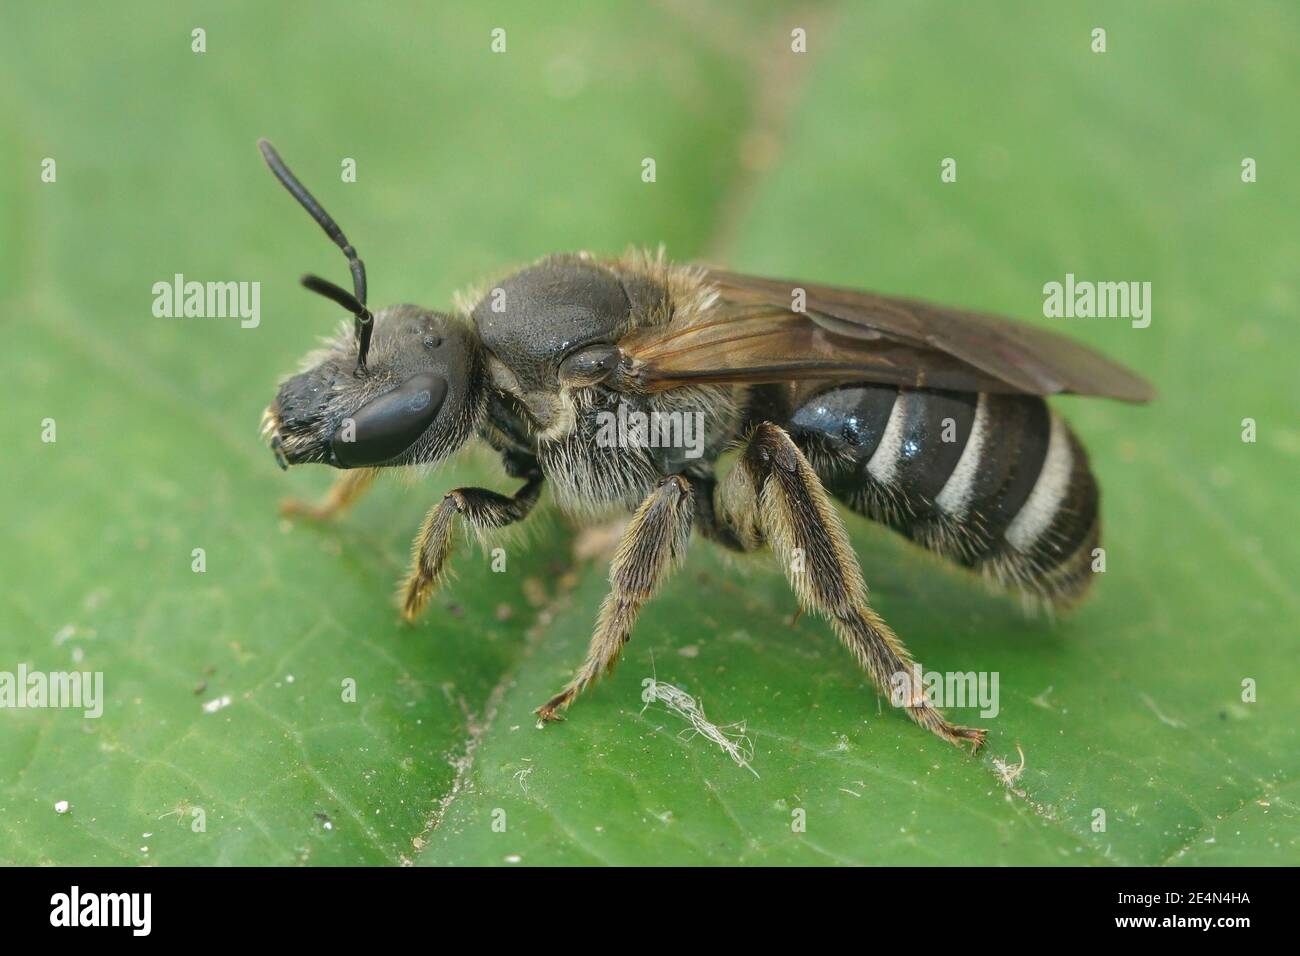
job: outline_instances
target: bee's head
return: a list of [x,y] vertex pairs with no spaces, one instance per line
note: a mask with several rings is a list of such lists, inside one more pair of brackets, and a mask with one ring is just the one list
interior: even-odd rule
[[285,380],[264,418],[264,429],[280,464],[322,463],[341,468],[370,467],[436,463],[450,456],[470,437],[483,411],[482,354],[471,328],[449,317],[408,304],[383,309],[374,318],[365,370],[357,367],[358,349],[350,332],[344,329],[325,349],[309,355],[301,372]]
[[322,349],[308,356],[300,373],[286,380],[263,417],[263,430],[281,466],[312,462],[347,468],[422,464],[440,462],[459,448],[476,428],[484,403],[482,350],[472,326],[412,305],[391,306],[374,315],[367,307],[365,267],[340,229],[288,169],[270,144],[263,139],[258,145],[273,173],[347,255],[353,278],[354,293],[314,276],[303,277],[303,284],[347,309],[355,317],[351,334],[345,329]]

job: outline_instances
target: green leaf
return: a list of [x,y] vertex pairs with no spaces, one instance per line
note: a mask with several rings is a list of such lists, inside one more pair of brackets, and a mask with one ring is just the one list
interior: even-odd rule
[[[1296,542],[1291,502],[1300,443],[1296,419],[1296,155],[1294,11],[1109,4],[1084,12],[923,4],[831,4],[755,13],[750,5],[556,8],[520,3],[480,11],[403,7],[359,20],[340,2],[303,17],[274,7],[23,9],[0,36],[0,302],[10,322],[2,370],[8,384],[0,671],[102,671],[104,716],[24,708],[0,712],[0,861],[14,863],[880,863],[1293,864],[1300,860]],[[338,316],[294,284],[303,271],[343,278],[343,260],[267,175],[252,144],[267,135],[342,224],[367,260],[373,300],[448,305],[453,292],[549,251],[666,244],[676,258],[708,257],[747,270],[882,289],[1032,318],[1041,312],[1043,283],[1077,277],[1152,282],[1153,321],[1038,319],[1145,371],[1162,392],[1151,407],[1064,400],[1103,484],[1108,566],[1089,605],[1057,622],[1034,618],[862,519],[847,517],[875,606],[929,669],[999,674],[999,715],[952,714],[990,729],[988,751],[974,759],[920,731],[879,698],[822,621],[802,617],[769,554],[733,563],[702,542],[641,620],[617,673],[584,695],[562,724],[536,730],[532,713],[580,662],[605,585],[606,561],[577,557],[569,526],[548,507],[498,575],[476,549],[461,548],[457,580],[418,627],[400,625],[391,596],[423,512],[452,486],[510,487],[490,456],[473,456],[416,484],[386,483],[330,528],[281,522],[276,499],[323,492],[328,474],[277,471],[255,428],[276,381]],[[173,277],[262,282],[261,323],[152,317],[152,286]],[[746,724],[753,774],[641,691],[650,676],[692,693],[715,725]],[[808,54],[790,53],[792,28],[808,29]],[[939,182],[942,158],[958,159],[957,183]],[[1107,28],[1108,52],[1091,53],[1090,30]],[[1258,160],[1259,182],[1241,183],[1242,158]],[[507,53],[489,52],[492,28],[507,29]],[[339,181],[342,158],[357,159],[358,182]],[[207,53],[190,52],[193,27],[207,29]],[[57,159],[58,182],[40,182],[43,158]],[[644,157],[656,159],[657,183],[640,181]],[[1241,441],[1243,418],[1256,420],[1258,441]]]

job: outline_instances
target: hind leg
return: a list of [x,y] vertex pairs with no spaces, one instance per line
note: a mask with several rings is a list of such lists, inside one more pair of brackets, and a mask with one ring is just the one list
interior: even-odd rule
[[970,743],[975,751],[984,743],[985,731],[952,724],[926,700],[914,677],[920,670],[898,637],[868,604],[865,584],[846,532],[815,472],[785,430],[766,422],[756,428],[721,490],[720,516],[744,546],[755,549],[765,543],[771,545],[802,605],[823,615],[881,691],[903,707],[914,721],[954,745]]

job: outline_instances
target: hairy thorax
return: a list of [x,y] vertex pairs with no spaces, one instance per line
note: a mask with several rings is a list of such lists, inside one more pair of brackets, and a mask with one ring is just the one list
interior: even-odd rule
[[718,386],[699,386],[653,395],[628,394],[601,387],[574,390],[558,396],[564,407],[556,419],[563,424],[534,439],[534,452],[559,506],[569,514],[584,516],[637,507],[666,476],[709,470],[723,451],[737,438],[739,415],[733,388]]
[[[500,283],[502,311],[480,305],[474,315],[489,339],[488,373],[492,391],[483,435],[494,447],[535,458],[560,508],[573,515],[587,517],[615,510],[634,509],[669,475],[706,474],[723,450],[736,439],[746,390],[743,386],[704,384],[649,391],[638,382],[636,362],[627,356],[597,385],[571,385],[555,368],[567,353],[616,344],[635,329],[702,322],[717,297],[697,268],[670,265],[660,256],[634,252],[618,259],[601,260],[585,255],[545,261],[537,267],[541,277],[524,286],[519,279]],[[606,330],[581,311],[557,310],[548,297],[552,283],[571,282],[596,305],[617,298],[623,311]],[[551,343],[541,331],[563,340],[562,346]]]

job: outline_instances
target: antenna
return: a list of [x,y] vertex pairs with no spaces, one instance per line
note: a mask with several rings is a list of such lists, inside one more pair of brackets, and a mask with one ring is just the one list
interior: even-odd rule
[[366,305],[367,284],[364,264],[338,225],[290,170],[267,139],[259,139],[258,146],[268,166],[279,181],[322,228],[330,239],[341,249],[347,258],[353,279],[354,293],[350,294],[340,287],[324,279],[310,275],[302,277],[301,282],[308,289],[326,297],[348,310],[355,316],[354,334],[358,345],[358,370],[364,372],[373,328],[373,315]]

